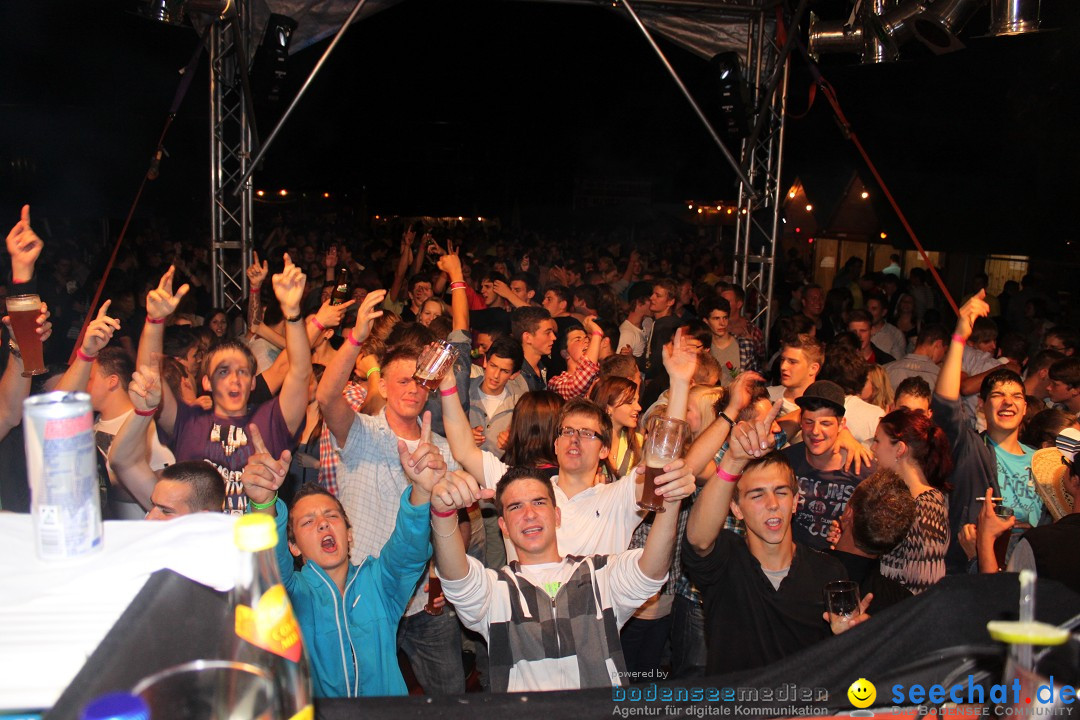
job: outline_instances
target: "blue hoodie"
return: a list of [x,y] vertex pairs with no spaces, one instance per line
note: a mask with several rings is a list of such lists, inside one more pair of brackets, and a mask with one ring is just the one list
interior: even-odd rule
[[398,666],[396,640],[398,625],[432,554],[429,530],[429,503],[413,506],[408,499],[411,488],[406,488],[402,495],[395,529],[377,558],[369,557],[358,566],[350,565],[343,596],[324,570],[313,563],[306,563],[299,572],[293,571],[293,557],[289,550],[286,529],[288,518],[284,503],[279,499],[276,506],[276,520],[279,538],[276,553],[278,565],[300,627],[311,664],[315,696],[320,697],[342,697],[406,695],[407,689]]

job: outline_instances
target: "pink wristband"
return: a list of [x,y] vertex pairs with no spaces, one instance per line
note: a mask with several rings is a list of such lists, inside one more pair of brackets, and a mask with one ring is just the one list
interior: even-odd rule
[[310,317],[310,322],[314,325],[321,331],[325,331],[327,328],[323,324],[319,322],[315,316]]
[[165,318],[159,318],[155,319],[148,316],[146,319],[147,324],[148,323],[157,325],[165,323]]
[[961,344],[966,344],[966,338],[955,332],[952,336],[952,341],[957,342]]
[[29,282],[29,280],[25,280],[17,279],[13,278],[13,284],[24,284],[28,282]]
[[733,475],[718,467],[716,472],[716,476],[724,481],[734,483],[738,481],[742,474],[737,475]]
[[360,341],[356,340],[354,333],[351,331],[346,337],[350,343],[355,347],[360,347],[361,343]]
[[95,360],[96,356],[92,356],[87,354],[81,350],[81,348],[76,349],[76,354],[79,359],[85,362],[91,363]]
[[453,509],[445,512],[440,512],[431,507],[430,511],[432,515],[437,517],[444,518],[449,517],[457,513],[457,509]]
[[457,387],[452,387],[454,388],[449,388],[440,390],[440,395],[444,397],[448,397],[457,394]]
[[156,406],[145,411],[134,408],[135,414],[144,417],[151,417],[157,412],[158,406]]

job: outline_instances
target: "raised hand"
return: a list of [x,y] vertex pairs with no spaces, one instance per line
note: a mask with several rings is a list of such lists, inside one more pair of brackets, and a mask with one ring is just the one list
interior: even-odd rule
[[249,283],[251,288],[256,289],[261,286],[268,274],[268,264],[265,260],[260,264],[259,258],[257,252],[253,252],[253,264],[246,270]]
[[468,507],[482,499],[490,499],[494,497],[494,490],[488,489],[481,489],[475,479],[465,471],[458,470],[448,474],[439,482],[435,486],[431,492],[431,506],[434,511],[440,513],[445,513],[449,511]]
[[412,226],[410,226],[403,235],[402,240],[402,250],[403,254],[407,250],[411,250],[412,245],[415,240],[416,233]]
[[355,304],[355,300],[350,300],[344,303],[337,305],[332,305],[329,299],[320,308],[315,316],[315,320],[325,328],[333,328],[340,325],[349,307]]
[[249,458],[243,470],[241,478],[245,492],[250,501],[259,504],[265,504],[275,497],[287,474],[291,459],[291,452],[286,449],[277,460],[269,452],[257,426],[253,423],[248,425],[248,434],[255,452]]
[[495,280],[493,283],[493,291],[499,296],[505,298],[511,298],[514,294],[509,285],[501,280]]
[[161,279],[158,286],[147,294],[146,307],[148,318],[155,320],[163,320],[173,313],[191,287],[185,283],[174,294],[172,289],[175,272],[175,266],[170,266]]
[[147,412],[158,407],[161,401],[162,391],[159,373],[156,367],[144,366],[138,370],[134,371],[128,388],[128,395],[136,410]]
[[733,459],[745,462],[752,458],[762,457],[775,447],[775,437],[772,431],[772,427],[783,406],[783,400],[778,400],[765,418],[759,421],[744,421],[737,423],[730,433],[729,438],[729,448],[728,452],[732,454]]
[[30,210],[29,205],[24,205],[21,210],[21,217],[8,234],[6,241],[7,250],[12,260],[13,279],[17,282],[26,282],[31,278],[34,266],[43,248],[43,243],[33,230],[30,223]]
[[671,350],[666,346],[662,349],[663,361],[664,366],[672,380],[680,379],[688,383],[692,382],[698,363],[698,353],[689,347],[681,327],[674,336]]
[[431,412],[424,412],[421,428],[420,441],[415,451],[410,454],[404,441],[398,440],[399,458],[403,469],[408,479],[415,485],[430,493],[435,485],[445,477],[447,466],[438,447],[430,442],[431,434]]
[[282,272],[272,276],[272,281],[275,295],[279,302],[286,317],[293,317],[299,313],[307,276],[292,261],[287,252],[284,256],[285,266]]
[[453,279],[462,277],[462,267],[460,257],[457,252],[448,241],[448,251],[440,257],[437,262],[438,269],[444,272]]
[[109,317],[107,313],[111,303],[111,298],[103,303],[96,317],[87,327],[83,340],[81,349],[84,354],[91,357],[96,356],[110,341],[114,333],[120,329],[120,321],[115,318]]
[[603,334],[602,328],[596,323],[596,316],[586,316],[583,321],[583,327],[590,336],[590,337],[597,333]]
[[764,378],[756,372],[750,371],[743,371],[738,375],[727,389],[727,403],[725,411],[728,416],[734,419],[736,415],[750,404],[754,383],[765,383]]
[[361,304],[357,314],[356,322],[352,334],[355,343],[362,343],[369,336],[374,320],[383,315],[383,310],[375,310],[383,301],[386,295],[386,290],[381,289],[369,292]]
[[336,268],[338,261],[338,251],[336,245],[331,245],[325,255],[325,267],[328,269],[332,269]]
[[956,334],[960,335],[966,339],[971,334],[974,323],[978,318],[988,316],[990,312],[989,306],[985,301],[985,290],[981,290],[970,298],[960,309],[955,330]]

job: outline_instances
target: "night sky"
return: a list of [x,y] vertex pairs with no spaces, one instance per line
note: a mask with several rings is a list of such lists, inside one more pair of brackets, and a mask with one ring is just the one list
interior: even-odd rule
[[[496,0],[408,0],[352,28],[255,175],[255,187],[358,195],[363,186],[371,213],[503,215],[518,207],[526,221],[569,206],[576,176],[648,179],[656,202],[736,198],[733,176],[634,25],[612,8]],[[877,66],[854,66],[848,57],[822,63],[850,119],[927,244],[1010,243],[1027,234],[1076,234],[1071,216],[1077,193],[1077,51],[1076,2],[1044,0],[1044,23],[1065,29],[1035,37],[971,40],[968,50],[939,58],[907,47],[907,62]],[[8,215],[24,200],[50,214],[123,217],[146,167],[184,66],[198,42],[192,30],[160,26],[132,15],[133,0],[93,2],[49,1],[2,3],[0,117],[0,189]],[[171,155],[143,198],[144,213],[188,217],[205,215],[209,188],[206,57],[165,144]],[[855,170],[870,180],[820,97],[804,119],[789,121],[785,184],[799,175],[825,206]],[[664,50],[699,98],[708,105],[707,63],[663,42]],[[809,77],[800,58],[794,65],[789,103],[794,112],[807,108]],[[297,88],[326,45],[320,43],[290,59],[291,83]],[[842,6],[820,2],[818,12],[835,18]],[[984,10],[968,27],[979,35],[987,24]],[[264,135],[275,119],[266,113],[258,119]]]

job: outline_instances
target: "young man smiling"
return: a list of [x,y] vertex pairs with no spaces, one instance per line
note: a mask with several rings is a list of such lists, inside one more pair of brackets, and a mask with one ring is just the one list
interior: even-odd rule
[[432,532],[437,570],[447,597],[455,606],[464,624],[482,635],[489,645],[491,686],[494,691],[556,690],[623,685],[628,679],[617,633],[636,609],[663,586],[670,565],[681,493],[665,487],[665,512],[657,514],[644,548],[611,554],[567,555],[560,549],[558,530],[563,519],[552,483],[527,468],[510,468],[501,478],[494,493],[500,527],[516,551],[517,559],[497,572],[468,557],[457,535],[455,510],[492,495],[467,474],[457,472],[435,487],[432,496]]
[[[847,578],[841,563],[794,540],[791,520],[798,507],[799,484],[784,454],[770,450],[776,444],[771,427],[781,408],[779,402],[761,422],[739,422],[730,432],[730,449],[722,459],[716,477],[710,478],[695,500],[687,525],[682,557],[688,576],[703,593],[707,650],[706,673],[710,675],[744,670],[766,665],[830,636],[830,625],[823,620],[822,588],[826,582]],[[745,538],[723,528],[729,512],[745,523]],[[873,595],[867,595],[860,608],[860,615],[845,625],[831,628],[838,633],[863,620]]]
[[845,397],[842,388],[829,381],[816,381],[795,401],[801,409],[800,430],[803,441],[786,447],[782,451],[796,479],[799,490],[798,506],[792,526],[793,537],[798,542],[816,550],[826,550],[828,546],[827,535],[833,521],[838,521],[845,510],[848,498],[861,479],[869,474],[869,469],[864,466],[858,474],[844,469],[845,459],[837,450],[837,443],[841,430],[845,428]]
[[[558,532],[561,551],[572,555],[621,552],[628,547],[634,530],[643,518],[636,504],[644,487],[634,470],[612,484],[598,483],[600,464],[610,453],[612,426],[609,416],[596,404],[584,399],[575,399],[567,403],[560,412],[557,434],[553,441],[560,472],[553,479],[555,497],[563,520]],[[492,454],[477,448],[457,396],[443,391],[442,398],[447,438],[455,460],[486,488],[493,489],[509,467]],[[681,332],[676,338],[677,350],[664,353],[672,384],[668,415],[677,419],[685,418],[690,382],[697,364],[697,356],[681,339]],[[688,497],[695,488],[694,476],[681,458],[665,466],[665,473],[655,481],[667,499]],[[508,539],[506,545],[508,559],[514,560],[514,545]],[[442,389],[449,390],[451,381],[444,379]]]
[[984,298],[985,291],[980,290],[961,307],[951,343],[945,357],[931,403],[935,423],[945,431],[953,450],[954,471],[950,479],[954,486],[949,497],[949,516],[951,540],[946,559],[948,572],[966,572],[967,561],[956,537],[966,523],[974,523],[979,514],[987,488],[1004,498],[1003,505],[1013,508],[1019,529],[1039,524],[1044,507],[1035,490],[1030,471],[1033,449],[1020,443],[1019,434],[1027,406],[1022,378],[1010,369],[1000,368],[987,373],[980,384],[979,401],[986,419],[986,433],[978,434],[964,418],[961,405],[962,362],[965,348],[977,319],[991,312]]
[[[309,380],[312,374],[310,346],[300,309],[306,278],[286,253],[284,270],[272,278],[274,292],[286,319],[285,334],[289,366],[279,396],[254,408],[249,408],[249,397],[255,387],[256,365],[254,357],[245,345],[235,340],[218,343],[202,360],[202,388],[212,394],[213,406],[210,411],[187,405],[173,396],[167,385],[162,388],[161,410],[157,418],[158,427],[171,437],[170,447],[178,461],[205,460],[217,468],[225,480],[226,494],[225,511],[236,514],[244,512],[247,501],[240,480],[242,470],[252,450],[246,430],[249,422],[258,426],[271,451],[279,454],[294,445],[305,420],[309,397]],[[137,365],[141,368],[157,367],[161,352],[166,318],[174,311],[190,287],[185,284],[173,294],[172,288],[175,268],[170,267],[156,288],[148,293],[146,300],[147,320],[140,340]]]
[[528,389],[526,384],[518,374],[524,361],[521,346],[507,337],[499,337],[491,345],[486,355],[483,375],[472,379],[470,388],[469,419],[477,444],[484,450],[501,455],[498,445],[498,435],[509,428],[514,408],[518,400]]

